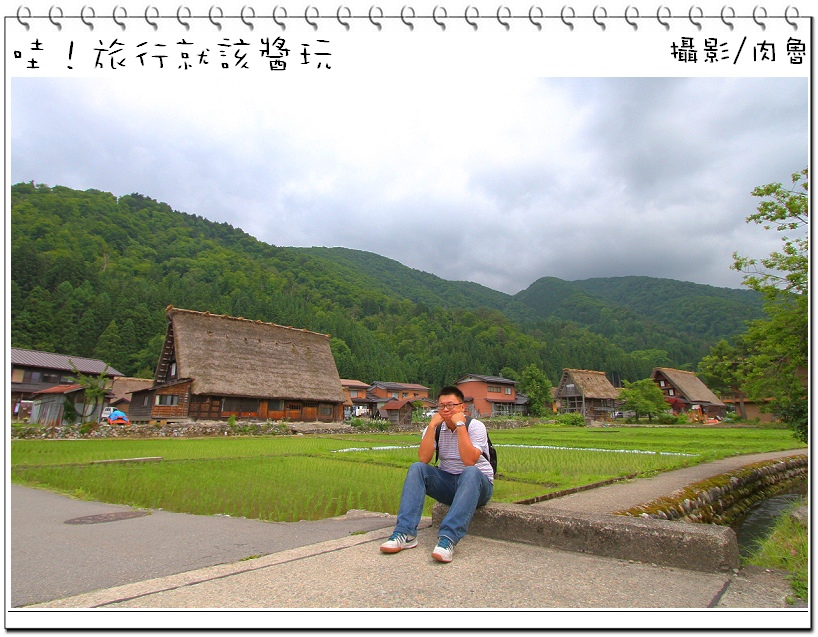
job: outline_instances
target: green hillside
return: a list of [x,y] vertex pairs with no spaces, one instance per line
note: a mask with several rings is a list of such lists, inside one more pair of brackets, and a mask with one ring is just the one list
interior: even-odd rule
[[[338,248],[291,248],[269,245],[226,223],[214,223],[139,194],[118,197],[96,190],[81,191],[22,182],[11,188],[11,332],[12,346],[101,358],[128,375],[152,376],[165,331],[164,309],[167,305],[278,323],[330,334],[340,376],[370,382],[377,380],[419,382],[435,389],[468,373],[497,374],[506,367],[518,372],[533,362],[556,383],[563,367],[593,368],[630,380],[646,377],[656,364],[694,367],[713,331],[712,321],[703,327],[696,321],[684,337],[696,346],[684,349],[673,326],[652,314],[648,296],[630,305],[625,290],[617,300],[575,284],[545,278],[513,297],[470,282],[448,281],[372,253]],[[737,296],[729,306],[733,312],[743,297]],[[707,293],[700,291],[700,304],[709,303]],[[714,310],[723,303],[715,297]]]
[[[601,278],[570,282],[545,276],[514,296],[515,305],[523,305],[541,319],[559,319],[571,321],[605,337],[625,350],[664,350],[671,361],[696,361],[708,353],[710,346],[719,340],[745,330],[745,321],[761,317],[763,313],[760,295],[750,290],[733,290],[672,280],[646,277]],[[514,313],[512,305],[506,311],[524,322],[528,318]]]

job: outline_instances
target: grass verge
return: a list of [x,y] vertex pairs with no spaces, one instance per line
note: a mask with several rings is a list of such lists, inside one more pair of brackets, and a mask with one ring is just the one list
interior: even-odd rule
[[[755,552],[744,561],[748,564],[764,568],[773,568],[788,571],[794,596],[806,602],[808,595],[808,576],[809,556],[808,529],[796,522],[787,511],[781,514],[771,534],[764,540],[760,542]],[[790,511],[802,504],[798,503],[793,505]]]

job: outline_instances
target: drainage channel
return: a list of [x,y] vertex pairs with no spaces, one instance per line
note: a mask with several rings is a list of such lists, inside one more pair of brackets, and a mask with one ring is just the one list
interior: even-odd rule
[[779,517],[795,503],[804,502],[807,491],[807,480],[803,479],[789,485],[781,491],[758,503],[743,516],[734,522],[731,526],[736,533],[741,557],[747,557],[755,551],[758,544],[769,536]]

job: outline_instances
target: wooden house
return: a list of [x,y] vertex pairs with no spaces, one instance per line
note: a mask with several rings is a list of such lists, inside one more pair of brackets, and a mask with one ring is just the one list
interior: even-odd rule
[[662,391],[666,399],[672,406],[675,413],[687,412],[693,410],[701,412],[702,416],[707,418],[722,417],[726,414],[726,406],[693,372],[668,368],[654,368],[651,377]]
[[527,410],[527,397],[517,393],[515,381],[501,377],[471,374],[458,379],[455,384],[463,393],[467,402],[471,407],[472,414],[476,417],[504,416],[516,414],[525,414]]
[[369,385],[361,381],[350,379],[341,379],[341,383],[345,398],[344,407],[344,417],[346,418],[363,416],[368,417],[377,412],[376,405],[376,401],[369,394]]
[[111,379],[123,374],[101,360],[12,347],[10,351],[11,367],[11,385],[10,402],[12,417],[23,418],[24,411],[31,408],[31,402],[35,393],[56,386],[73,384],[76,380],[75,370],[87,376],[99,376],[104,374]]
[[180,309],[169,306],[166,312],[167,324],[166,338],[151,388],[133,391],[129,416],[132,422],[164,422],[201,419],[222,420],[234,416],[239,419],[310,421],[334,422],[342,420],[344,395],[327,335],[259,321]]
[[77,384],[66,384],[51,387],[35,392],[32,398],[33,402],[31,410],[30,423],[49,427],[76,424],[87,422],[98,422],[103,410],[114,396],[110,391],[103,398],[90,401],[86,399],[84,386]]
[[571,369],[565,368],[557,388],[556,397],[559,401],[561,413],[580,413],[585,417],[593,420],[608,419],[615,410],[615,402],[619,395],[619,390],[614,387],[608,379],[604,372],[598,371]]
[[418,384],[376,381],[369,388],[369,392],[373,395],[379,398],[404,400],[410,398],[414,399],[428,398],[429,394],[429,388]]

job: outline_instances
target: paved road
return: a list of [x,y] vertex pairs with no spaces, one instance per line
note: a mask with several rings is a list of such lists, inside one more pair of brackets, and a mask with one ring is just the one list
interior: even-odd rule
[[393,516],[363,512],[350,512],[344,517],[310,522],[274,523],[238,518],[181,514],[157,510],[141,517],[96,523],[70,524],[65,522],[89,516],[102,516],[133,511],[132,507],[77,500],[46,491],[11,485],[11,605],[15,607],[71,596],[80,593],[237,561],[253,556],[265,555],[375,529],[395,526]]

